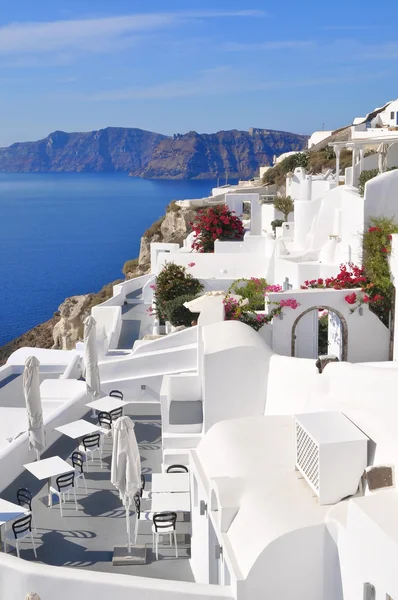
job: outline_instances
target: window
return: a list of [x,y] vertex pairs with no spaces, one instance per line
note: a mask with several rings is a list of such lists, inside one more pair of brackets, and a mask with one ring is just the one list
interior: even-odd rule
[[395,114],[393,110],[390,115],[390,119],[393,120],[394,120]]

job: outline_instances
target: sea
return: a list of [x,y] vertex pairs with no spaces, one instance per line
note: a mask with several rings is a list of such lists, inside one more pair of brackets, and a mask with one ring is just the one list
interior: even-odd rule
[[167,203],[176,199],[207,197],[217,181],[179,181],[147,180],[129,177],[125,174],[49,173],[0,173],[0,346],[50,318],[66,297],[98,291],[103,285],[123,277],[122,268],[125,261],[138,256],[141,236],[152,223],[164,214]]

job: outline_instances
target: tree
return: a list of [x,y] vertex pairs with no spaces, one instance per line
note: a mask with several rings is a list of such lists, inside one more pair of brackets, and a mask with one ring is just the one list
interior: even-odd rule
[[294,203],[293,199],[289,196],[279,196],[281,197],[276,197],[274,201],[274,205],[275,209],[282,213],[286,222],[288,219],[288,215],[292,212],[294,211]]

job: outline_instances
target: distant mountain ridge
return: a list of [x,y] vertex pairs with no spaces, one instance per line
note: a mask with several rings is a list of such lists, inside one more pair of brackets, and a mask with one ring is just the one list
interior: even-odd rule
[[96,131],[81,133],[70,133],[56,131],[40,141],[15,143],[6,148],[0,148],[0,172],[127,172],[131,175],[151,179],[204,179],[222,176],[227,172],[230,177],[250,178],[258,172],[259,165],[272,164],[273,155],[295,150],[300,151],[306,147],[308,136],[286,132],[260,129],[220,131],[213,134],[199,134],[195,131],[169,136],[134,128],[109,127]]

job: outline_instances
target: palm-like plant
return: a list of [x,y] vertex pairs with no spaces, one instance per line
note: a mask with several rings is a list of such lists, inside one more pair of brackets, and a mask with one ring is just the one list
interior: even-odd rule
[[279,196],[281,197],[276,197],[273,204],[274,204],[275,209],[282,213],[286,222],[290,213],[294,211],[294,203],[293,199],[289,196]]

